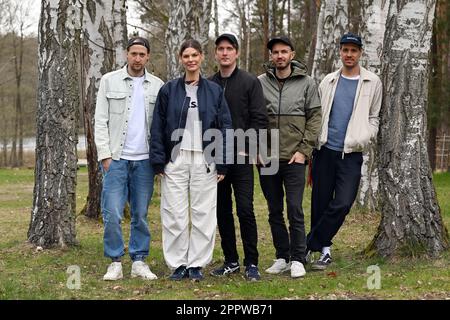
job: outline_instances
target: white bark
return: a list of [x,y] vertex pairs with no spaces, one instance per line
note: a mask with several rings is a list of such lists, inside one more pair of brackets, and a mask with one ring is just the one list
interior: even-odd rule
[[425,254],[435,257],[448,247],[448,235],[443,223],[432,180],[432,173],[429,163],[426,140],[427,100],[429,69],[429,56],[435,5],[435,0],[413,0],[403,1],[391,0],[388,14],[382,59],[382,71],[384,102],[381,114],[381,124],[378,144],[380,149],[379,171],[382,218],[378,232],[368,250],[369,254],[376,252],[383,256],[402,254],[414,255]]
[[87,142],[87,152],[89,179],[89,190],[88,201],[84,210],[85,215],[92,218],[98,218],[100,215],[101,176],[97,160],[97,152],[94,140],[94,118],[96,97],[101,76],[122,66],[127,62],[125,56],[127,39],[126,16],[126,0],[112,0],[108,4],[87,0],[83,8],[83,23],[81,64],[83,69],[83,99],[84,123]]
[[201,43],[203,51],[206,53],[207,49],[209,30],[209,25],[211,17],[211,10],[212,0],[201,0],[197,1],[191,0],[169,0],[169,22],[166,37],[167,72],[168,80],[178,77],[182,74],[181,67],[179,63],[179,49],[184,40],[193,39],[197,40]]
[[348,4],[347,0],[328,0],[322,2],[318,20],[317,31],[317,36],[316,47],[312,72],[312,76],[319,82],[323,79],[325,75],[338,69],[341,65],[339,55],[339,41],[342,35],[348,31]]
[[[386,21],[389,5],[385,0],[364,0],[364,14],[360,26],[360,34],[363,40],[364,48],[363,55],[361,59],[361,65],[380,76],[381,66],[381,56],[382,52]],[[376,211],[378,207],[378,172],[376,164],[378,161],[378,151],[376,145],[376,141],[372,141],[367,152],[364,152],[363,159],[361,182],[357,199],[357,204],[369,211]]]

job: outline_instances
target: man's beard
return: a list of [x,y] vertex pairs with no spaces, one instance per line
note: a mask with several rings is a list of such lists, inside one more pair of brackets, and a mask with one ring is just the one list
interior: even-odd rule
[[285,64],[281,66],[276,64],[275,65],[275,66],[278,71],[282,71],[286,69],[290,66],[290,61]]

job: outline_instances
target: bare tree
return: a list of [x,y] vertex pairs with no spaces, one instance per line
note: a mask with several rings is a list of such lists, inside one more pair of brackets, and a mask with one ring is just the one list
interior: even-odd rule
[[81,60],[83,74],[81,80],[82,80],[83,96],[84,125],[86,137],[86,149],[88,165],[89,181],[89,191],[86,204],[82,211],[89,218],[97,219],[101,216],[100,200],[102,185],[102,177],[99,168],[97,158],[97,151],[94,139],[94,118],[96,98],[100,79],[102,75],[124,65],[125,61],[125,54],[127,39],[126,14],[126,0],[115,1],[110,5],[105,5],[104,3],[88,1],[84,7],[83,14],[83,38]]
[[31,217],[28,233],[28,240],[33,244],[44,247],[58,246],[63,247],[76,244],[75,219],[76,205],[77,158],[76,147],[78,140],[77,134],[81,87],[79,82],[81,66],[79,60],[82,3],[78,1],[64,0],[42,0],[39,27],[39,61],[38,65],[39,77],[37,121],[35,181]]
[[392,256],[398,254],[412,255],[425,254],[431,257],[436,257],[449,246],[448,233],[444,226],[433,183],[427,150],[426,135],[426,116],[430,45],[436,0],[390,0],[382,58],[382,76],[384,101],[380,117],[381,123],[378,143],[380,151],[379,171],[382,219],[376,235],[367,249],[369,255],[376,253],[382,256]]
[[209,31],[209,25],[211,17],[211,10],[212,0],[202,0],[198,1],[188,0],[169,0],[169,22],[166,34],[167,68],[168,79],[173,79],[181,75],[178,53],[181,43],[188,39],[195,39],[200,42],[205,52],[207,52],[208,37]]
[[[8,30],[11,34],[11,38],[13,51],[14,73],[15,79],[15,110],[14,131],[12,143],[10,163],[12,167],[19,167],[23,165],[23,117],[22,94],[21,86],[22,84],[23,62],[24,50],[24,31],[30,26],[28,22],[29,18],[29,12],[31,4],[29,1],[21,1],[15,2],[11,1],[5,3],[6,9],[6,13],[8,24]],[[17,148],[17,143],[19,144],[18,149]]]

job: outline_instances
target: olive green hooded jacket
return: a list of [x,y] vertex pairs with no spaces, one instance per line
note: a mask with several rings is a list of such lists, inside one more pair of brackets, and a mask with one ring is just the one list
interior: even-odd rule
[[316,83],[307,73],[307,68],[305,64],[296,60],[291,60],[292,74],[285,80],[284,84],[280,84],[275,75],[275,68],[272,63],[266,64],[266,73],[258,77],[262,85],[269,119],[269,153],[272,159],[278,155],[270,153],[275,149],[270,147],[270,129],[279,129],[279,149],[278,160],[290,160],[297,151],[309,158],[316,143],[321,124],[321,106]]

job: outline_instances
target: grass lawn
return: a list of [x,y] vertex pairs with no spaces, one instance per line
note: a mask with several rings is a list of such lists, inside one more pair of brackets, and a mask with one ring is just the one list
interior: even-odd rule
[[[124,269],[124,280],[115,282],[106,282],[101,279],[110,261],[103,257],[102,226],[101,221],[90,221],[79,215],[77,219],[77,236],[79,247],[38,251],[26,241],[31,209],[34,180],[32,169],[9,170],[0,168],[0,299],[205,299],[209,300],[236,299],[450,299],[450,253],[446,252],[436,260],[413,258],[396,259],[389,261],[379,258],[367,259],[360,254],[373,237],[379,224],[379,216],[358,211],[351,212],[334,241],[333,250],[334,262],[326,272],[308,272],[304,278],[294,280],[287,274],[271,276],[262,271],[272,264],[274,250],[267,218],[267,207],[257,180],[255,192],[255,210],[258,222],[261,281],[249,283],[243,277],[243,273],[223,278],[214,278],[208,275],[210,270],[223,262],[218,232],[213,261],[205,270],[206,280],[200,283],[192,283],[188,281],[174,282],[166,279],[170,273],[164,262],[161,245],[161,232],[159,212],[159,190],[157,186],[149,213],[149,224],[152,232],[151,251],[148,261],[152,270],[159,276],[158,280],[149,282],[130,278],[131,263],[127,255],[123,261]],[[433,176],[445,224],[450,230],[450,173],[444,173]],[[87,193],[87,171],[83,169],[78,173],[77,211],[82,209]],[[369,290],[367,284],[370,276],[366,269],[376,264],[381,270],[381,289]],[[68,289],[67,285],[70,274],[66,270],[72,265],[80,268],[81,288],[77,290]],[[304,200],[305,220],[309,231],[310,203],[310,189],[306,189]],[[125,221],[123,227],[125,240],[129,234],[129,221]],[[240,257],[244,256],[239,240]]]

